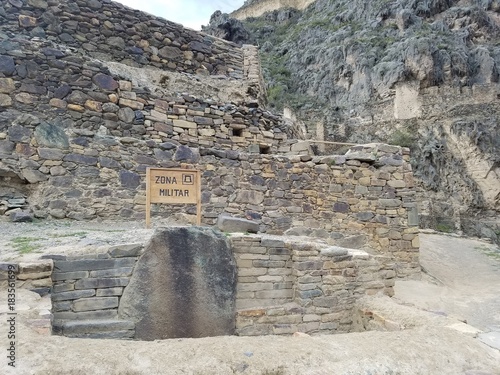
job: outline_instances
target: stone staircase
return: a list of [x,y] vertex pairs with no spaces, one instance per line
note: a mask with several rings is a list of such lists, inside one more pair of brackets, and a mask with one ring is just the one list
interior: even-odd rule
[[143,245],[139,243],[113,245],[105,253],[74,256],[46,256],[52,258],[54,266],[51,277],[53,282],[51,295],[53,319],[52,326],[52,333],[69,337],[88,338],[130,339],[135,336],[135,323],[131,321],[120,319],[118,309],[123,291],[128,284],[137,260],[143,249]]

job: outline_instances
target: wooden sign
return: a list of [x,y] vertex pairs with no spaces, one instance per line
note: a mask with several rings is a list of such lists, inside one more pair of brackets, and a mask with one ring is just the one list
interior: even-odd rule
[[151,168],[147,168],[146,175],[146,227],[150,228],[150,215],[151,203],[182,204],[197,204],[197,225],[201,225],[201,180],[199,170],[181,169]]

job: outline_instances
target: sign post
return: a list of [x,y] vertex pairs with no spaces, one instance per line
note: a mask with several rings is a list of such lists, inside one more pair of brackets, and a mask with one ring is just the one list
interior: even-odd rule
[[184,204],[197,204],[197,225],[201,225],[201,180],[200,171],[196,170],[184,169],[147,168],[146,175],[146,227],[150,228],[151,203]]

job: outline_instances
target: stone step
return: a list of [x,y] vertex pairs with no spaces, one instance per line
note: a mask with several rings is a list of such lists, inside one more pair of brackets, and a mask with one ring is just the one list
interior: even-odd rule
[[134,331],[135,325],[133,322],[124,320],[113,320],[110,319],[106,320],[88,320],[54,321],[53,326],[54,333],[61,334],[68,337],[108,338],[130,338],[134,336],[135,330]]

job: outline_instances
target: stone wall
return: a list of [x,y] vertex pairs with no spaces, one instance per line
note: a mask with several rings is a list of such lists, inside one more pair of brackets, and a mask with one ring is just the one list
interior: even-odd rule
[[[52,47],[46,42],[36,45],[20,41],[6,46],[7,54],[2,56],[4,78],[0,78],[0,173],[3,185],[12,185],[12,180],[29,183],[45,197],[52,201],[49,215],[58,218],[65,217],[87,219],[99,215],[94,206],[75,202],[79,212],[65,208],[71,206],[71,198],[79,198],[88,193],[98,198],[114,195],[107,187],[106,174],[118,172],[124,185],[133,188],[140,185],[138,172],[143,173],[147,165],[176,166],[187,160],[199,160],[199,151],[185,147],[216,147],[221,156],[236,149],[249,150],[253,152],[274,152],[290,150],[291,144],[279,117],[259,108],[258,104],[249,106],[208,101],[187,95],[172,97],[158,96],[110,74],[99,62],[92,62]],[[56,187],[72,186],[73,177],[85,184],[92,179],[99,178],[100,192],[83,192],[73,189],[56,198],[44,182]],[[18,208],[11,200],[20,199],[27,189],[18,184],[21,191],[3,197],[2,211]],[[116,203],[127,209],[127,204],[120,199],[128,200],[133,206],[134,196],[122,196]],[[24,51],[18,58],[9,56],[17,47]]]
[[237,312],[236,330],[238,335],[245,336],[249,335],[290,334],[297,332],[304,332],[309,334],[347,332],[355,330],[355,306],[357,299],[367,294],[383,293],[392,296],[395,274],[393,263],[388,263],[381,257],[372,257],[366,252],[336,247],[330,247],[325,244],[295,240],[290,237],[274,237],[254,235],[239,235],[231,238],[238,267],[238,278],[236,302]]
[[11,275],[15,275],[16,284],[16,288],[28,289],[39,292],[41,294],[47,294],[50,290],[52,283],[51,277],[53,270],[53,261],[49,259],[31,262],[0,262],[0,285],[6,284],[9,280],[9,269]]
[[[118,308],[123,291],[130,281],[136,262],[143,249],[143,244],[114,245],[105,253],[92,256],[87,255],[75,257],[54,256],[54,270],[52,274],[52,292],[53,332],[67,336],[81,337],[132,338],[136,332],[133,322],[118,320]],[[95,324],[95,321],[102,321],[104,324]],[[83,326],[80,321],[88,321]],[[110,321],[114,322],[106,327]]]
[[[5,20],[0,33],[0,212],[10,216],[14,211],[31,210],[38,218],[68,218],[80,220],[107,218],[143,219],[145,208],[145,172],[147,167],[175,167],[196,168],[202,171],[203,224],[212,225],[221,213],[253,219],[263,232],[322,237],[332,244],[354,248],[366,247],[392,256],[397,262],[398,275],[403,276],[418,273],[418,223],[408,149],[378,144],[360,146],[341,156],[312,157],[308,143],[293,139],[294,128],[277,116],[261,108],[258,101],[225,103],[193,96],[153,90],[123,78],[115,65],[112,72],[105,61],[110,59],[137,66],[143,64],[190,73],[190,64],[166,67],[154,59],[154,48],[139,47],[170,24],[106,1],[50,2],[32,0],[26,3],[10,2],[2,5],[0,16]],[[234,48],[242,74],[258,88],[261,81],[255,47],[243,50]],[[177,25],[173,38],[162,36],[162,44],[189,52],[189,48],[211,40]],[[181,212],[194,213],[194,207],[154,206],[154,214],[166,216]],[[142,56],[136,48],[151,52],[148,59],[131,64],[131,56]],[[232,60],[221,55],[215,49],[203,56],[227,62]],[[122,38],[130,48],[112,47],[117,38]],[[101,52],[85,47],[88,43],[105,48]],[[132,15],[140,20],[132,26],[126,24]],[[88,19],[95,23],[96,31],[87,26]]]
[[[324,241],[314,241],[281,236],[257,235],[246,235],[241,233],[228,236],[236,262],[237,275],[235,304],[226,301],[223,305],[229,304],[236,317],[236,334],[242,336],[252,335],[289,334],[300,332],[313,334],[347,332],[355,330],[356,301],[363,296],[380,293],[392,296],[394,292],[395,264],[387,257],[370,255],[363,251],[330,246]],[[133,291],[126,290],[131,279],[142,280],[137,264],[139,257],[143,263],[146,252],[141,244],[112,246],[106,253],[74,257],[52,256],[54,264],[52,294],[53,332],[64,336],[98,338],[134,338],[149,339],[174,337],[164,333],[165,327],[155,328],[153,323],[149,331],[137,336],[135,321],[145,318],[141,316],[125,320],[123,314],[131,304],[138,303],[145,311],[154,310],[153,303],[163,303],[157,298],[170,293],[159,287],[135,297]],[[167,238],[162,235],[166,230],[179,237],[178,231],[195,233],[199,228],[169,228],[158,232],[156,240],[148,242],[152,261],[168,256],[168,250],[175,241],[162,242]],[[157,278],[169,278],[175,261],[158,274]],[[189,250],[196,258],[205,252],[197,246]],[[201,314],[195,321],[185,323],[196,327],[204,318]],[[180,295],[178,305],[189,302],[189,296]],[[123,303],[122,296],[125,292],[134,297]],[[149,290],[157,282],[151,280],[143,286]],[[216,267],[219,262],[213,261],[205,267]],[[216,237],[226,240],[222,234],[213,232]],[[199,296],[205,297],[212,292],[208,290]],[[185,337],[179,330],[175,337]],[[177,311],[173,316],[182,319]],[[202,227],[204,233],[213,233]],[[143,266],[143,272],[149,272]]]
[[63,0],[37,1],[28,1],[2,2],[0,9],[0,32],[11,38],[34,38],[47,39],[70,49],[80,55],[85,55],[97,60],[120,62],[124,64],[139,67],[152,66],[163,70],[188,72],[193,74],[214,75],[224,75],[239,79],[243,77],[243,53],[236,45],[186,28],[161,18],[129,8],[119,3],[106,0],[81,0],[73,1]]
[[354,248],[366,247],[381,253],[390,254],[397,262],[398,275],[405,276],[418,273],[418,216],[410,166],[405,160],[409,155],[398,147],[383,145],[359,146],[343,156],[312,157],[307,155],[288,157],[284,156],[240,154],[237,160],[219,159],[213,155],[203,157],[197,167],[203,171],[203,216],[205,224],[214,224],[217,217],[222,213],[251,218],[261,223],[260,228],[262,232],[293,235],[303,235],[328,239],[330,244]]

